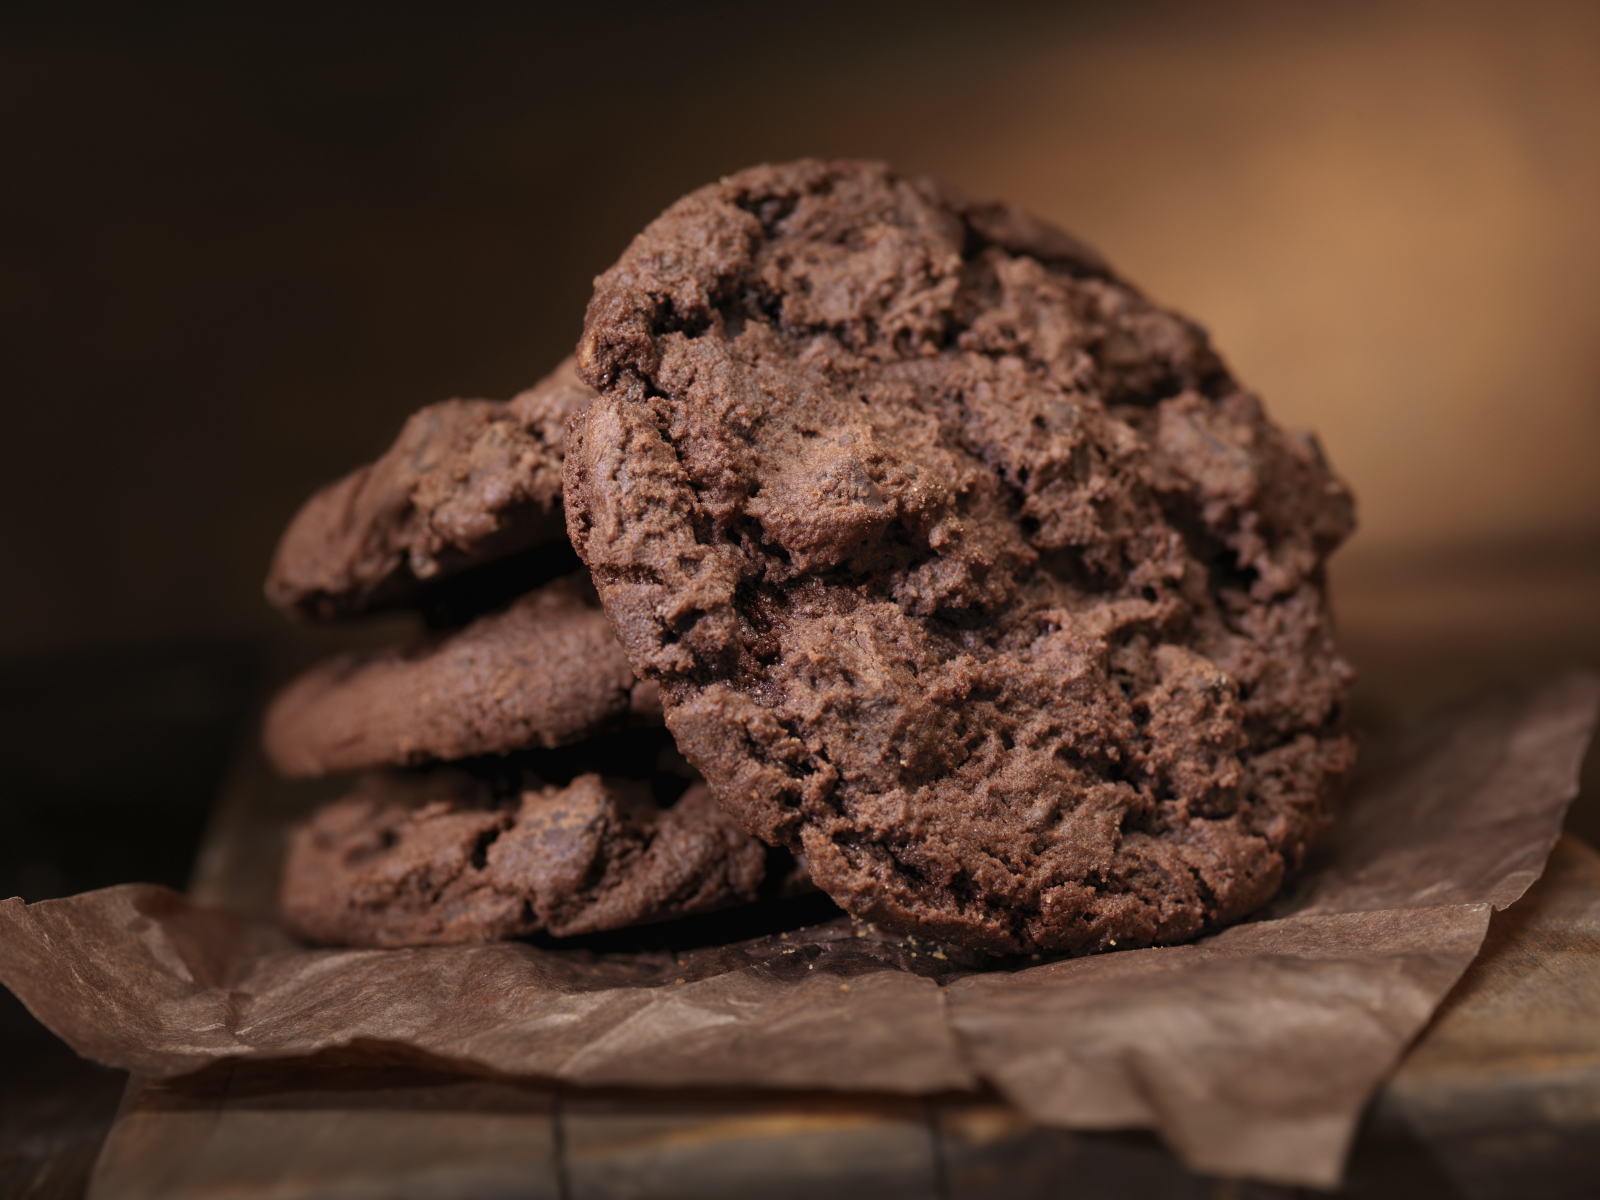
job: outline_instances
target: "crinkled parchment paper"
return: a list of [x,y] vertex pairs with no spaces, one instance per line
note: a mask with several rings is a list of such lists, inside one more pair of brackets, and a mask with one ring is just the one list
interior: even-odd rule
[[1039,963],[992,965],[939,945],[893,936],[847,921],[709,950],[605,955],[513,943],[403,950],[304,950],[274,925],[199,909],[165,888],[133,884],[26,906],[16,898],[0,903],[0,977],[40,1019],[86,1057],[152,1076],[175,1076],[228,1056],[278,1059],[350,1044],[400,1046],[498,1071],[589,1084],[644,1086],[704,1085],[926,1092],[991,1085],[1037,1121],[1085,1129],[1153,1126],[1196,1171],[1332,1187],[1364,1104],[1480,948],[1491,910],[1509,906],[1538,876],[1560,829],[1600,701],[1600,678],[1574,673],[1526,694],[1496,696],[1433,716],[1365,746],[1362,771],[1339,822],[1296,888],[1261,918],[1189,945]]

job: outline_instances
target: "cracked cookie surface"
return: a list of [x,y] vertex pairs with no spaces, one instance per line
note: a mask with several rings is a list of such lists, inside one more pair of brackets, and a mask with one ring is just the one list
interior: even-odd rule
[[539,545],[564,541],[560,491],[565,420],[591,400],[594,393],[575,376],[570,358],[533,387],[506,402],[455,399],[423,408],[408,419],[394,445],[380,458],[314,494],[294,516],[278,544],[265,587],[269,600],[283,611],[312,620],[329,620],[415,603],[430,584],[473,567]]
[[581,571],[525,594],[501,612],[480,617],[459,631],[379,653],[343,654],[313,668],[288,685],[271,701],[264,724],[263,744],[274,767],[291,778],[506,753],[535,746],[552,747],[576,742],[628,722],[661,722],[656,684],[637,681],[585,574]]
[[668,727],[724,805],[755,835],[805,854],[814,881],[853,914],[991,952],[1071,952],[1179,941],[1237,919],[1268,900],[1324,823],[1353,753],[1341,717],[1350,672],[1333,647],[1321,565],[1353,526],[1353,503],[1311,439],[1282,432],[1228,372],[1199,327],[1147,300],[1080,242],[1005,205],[970,202],[947,188],[870,163],[808,161],[748,170],[684,197],[644,231],[596,285],[579,351],[579,373],[600,395],[569,427],[564,486],[568,527],[637,674],[660,683]]
[[698,913],[754,900],[765,873],[767,850],[718,807],[703,784],[695,784],[669,809],[656,808],[643,785],[585,774],[564,787],[527,788],[511,805],[495,804],[484,783],[453,771],[416,778],[384,773],[364,778],[352,795],[323,809],[293,831],[281,895],[286,922],[299,936],[320,944],[389,947],[497,940],[543,932],[565,937]]

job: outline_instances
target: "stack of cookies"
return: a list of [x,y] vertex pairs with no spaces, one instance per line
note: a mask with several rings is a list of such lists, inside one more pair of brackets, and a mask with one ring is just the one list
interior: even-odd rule
[[[390,767],[297,831],[284,887],[289,920],[314,941],[383,945],[599,930],[753,900],[797,867],[853,915],[993,953],[1074,953],[1185,940],[1240,918],[1271,898],[1327,821],[1353,754],[1342,716],[1350,673],[1333,646],[1322,565],[1353,527],[1353,504],[1311,438],[1282,432],[1233,378],[1199,327],[1149,302],[1082,243],[1021,213],[873,163],[807,161],[746,171],[684,197],[644,231],[596,285],[577,358],[508,404],[455,401],[418,412],[386,457],[313,497],[284,535],[267,589],[280,608],[317,621],[413,605],[438,628],[420,645],[319,666],[279,695],[266,727],[272,761],[292,775]],[[559,787],[528,774],[536,747],[577,755],[622,745],[659,746],[654,779],[579,773]]]
[[[319,943],[390,946],[507,938],[541,931],[564,937],[756,900],[774,865],[779,887],[794,871],[722,811],[665,734],[657,686],[634,677],[586,573],[567,543],[561,505],[564,426],[595,394],[575,377],[570,358],[532,389],[505,403],[453,400],[415,413],[385,456],[316,494],[295,517],[279,545],[266,587],[282,610],[309,620],[334,621],[401,606],[420,610],[433,630],[411,644],[376,654],[341,656],[311,669],[277,695],[267,714],[264,742],[275,768],[293,778],[362,771],[350,796],[324,809],[293,833],[282,898],[288,922],[302,936]],[[564,787],[541,779],[553,766]]]

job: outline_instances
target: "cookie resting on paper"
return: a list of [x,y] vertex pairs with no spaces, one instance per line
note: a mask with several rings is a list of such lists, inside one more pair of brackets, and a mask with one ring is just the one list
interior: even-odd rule
[[574,376],[570,358],[532,388],[505,402],[453,400],[423,408],[408,419],[394,445],[379,459],[316,493],[297,513],[279,541],[266,585],[268,599],[281,610],[314,620],[328,620],[414,603],[426,585],[471,567],[533,546],[564,541],[560,492],[565,421],[592,399],[592,392]]
[[265,718],[263,740],[269,759],[281,774],[296,777],[506,753],[535,746],[552,747],[575,742],[627,723],[661,723],[656,684],[637,681],[586,577],[582,571],[525,594],[502,612],[481,617],[457,633],[424,640],[406,650],[341,655],[315,667],[285,687],[272,701]]
[[294,831],[284,874],[283,911],[290,928],[309,941],[331,945],[389,947],[496,940],[541,932],[564,937],[694,914],[754,900],[765,873],[767,849],[720,809],[703,784],[693,785],[670,809],[657,809],[644,785],[583,774],[567,786],[525,790],[513,806],[495,806],[481,782],[453,771],[416,780],[381,774],[364,779],[354,794],[321,810]]
[[1149,302],[1078,241],[1003,204],[971,202],[945,187],[870,163],[803,162],[748,170],[686,196],[650,225],[596,284],[579,350],[579,373],[600,395],[569,427],[564,488],[567,524],[637,674],[659,682],[668,727],[722,804],[759,837],[804,853],[815,882],[854,915],[991,952],[1073,952],[1183,940],[1241,917],[1270,898],[1325,822],[1353,753],[1341,719],[1350,672],[1333,646],[1321,565],[1353,526],[1353,503],[1310,438],[1281,432],[1231,376],[1199,327]]

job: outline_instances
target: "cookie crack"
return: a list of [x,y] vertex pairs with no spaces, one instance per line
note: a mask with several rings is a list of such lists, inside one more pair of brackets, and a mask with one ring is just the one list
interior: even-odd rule
[[469,858],[470,865],[474,870],[483,871],[488,867],[488,853],[490,848],[506,830],[500,826],[493,826],[479,833],[473,844]]

